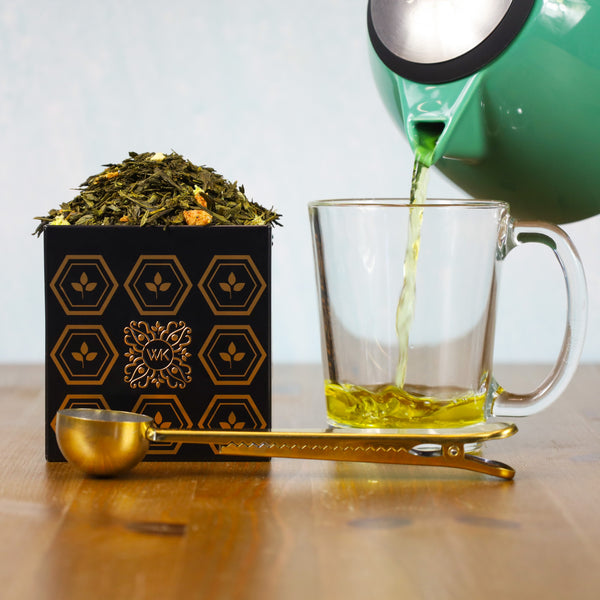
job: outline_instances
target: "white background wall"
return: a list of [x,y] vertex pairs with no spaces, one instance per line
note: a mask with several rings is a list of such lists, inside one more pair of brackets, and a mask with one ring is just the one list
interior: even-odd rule
[[[211,165],[226,177],[244,184],[250,197],[283,213],[284,227],[275,230],[273,276],[273,353],[275,362],[319,361],[320,356],[316,297],[306,204],[311,200],[326,197],[404,196],[408,193],[412,159],[411,150],[385,112],[373,84],[367,57],[366,0],[1,0],[0,17],[0,362],[42,362],[44,341],[42,240],[31,236],[35,223],[32,219],[76,195],[72,189],[106,163],[124,160],[128,151],[176,151],[198,164]],[[551,361],[557,352],[564,321],[562,283],[556,266],[543,250],[524,248],[508,258],[502,281],[496,355],[498,361]],[[600,296],[599,217],[565,227],[580,250],[588,275],[591,309],[584,360],[600,360],[598,301]],[[430,197],[467,197],[435,172],[430,182]]]

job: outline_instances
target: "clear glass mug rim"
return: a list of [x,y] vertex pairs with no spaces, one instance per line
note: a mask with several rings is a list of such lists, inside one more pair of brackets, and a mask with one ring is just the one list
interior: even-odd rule
[[504,209],[509,211],[509,204],[503,201],[495,200],[469,199],[428,199],[426,202],[417,204],[411,203],[409,198],[368,198],[327,199],[317,200],[309,202],[309,208],[330,207],[371,207],[392,208],[396,207],[400,208],[417,206],[427,208],[463,208],[486,209]]

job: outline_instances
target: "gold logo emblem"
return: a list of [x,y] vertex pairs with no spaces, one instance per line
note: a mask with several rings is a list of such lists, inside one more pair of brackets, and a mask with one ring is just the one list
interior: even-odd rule
[[124,342],[129,347],[125,355],[129,362],[125,366],[125,382],[129,384],[131,388],[145,388],[152,384],[158,388],[164,384],[171,388],[184,388],[191,380],[191,366],[187,364],[187,359],[192,356],[187,349],[191,341],[191,329],[182,321],[177,322],[171,321],[164,326],[157,322],[152,326],[143,321],[133,321],[124,328]]

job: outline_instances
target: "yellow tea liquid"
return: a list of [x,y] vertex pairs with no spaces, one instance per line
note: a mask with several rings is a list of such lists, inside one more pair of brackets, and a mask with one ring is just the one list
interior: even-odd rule
[[349,384],[343,384],[327,381],[325,385],[326,404],[328,417],[333,423],[346,426],[365,428],[400,429],[407,428],[443,428],[468,426],[485,420],[486,393],[468,393],[448,399],[441,399],[400,388],[392,384],[388,384],[373,388]]

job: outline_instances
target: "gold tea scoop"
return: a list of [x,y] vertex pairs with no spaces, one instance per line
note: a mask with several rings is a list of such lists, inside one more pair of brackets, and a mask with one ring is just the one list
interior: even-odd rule
[[515,473],[511,466],[470,454],[464,446],[509,437],[518,431],[514,424],[484,423],[464,429],[422,430],[398,430],[380,433],[366,430],[276,431],[246,430],[230,431],[158,429],[150,416],[141,414],[109,410],[80,408],[57,411],[56,434],[59,447],[66,460],[86,473],[99,476],[110,476],[125,472],[140,462],[148,451],[150,442],[171,442],[213,444],[219,455],[263,457],[278,457],[452,467],[470,470],[511,480]]

